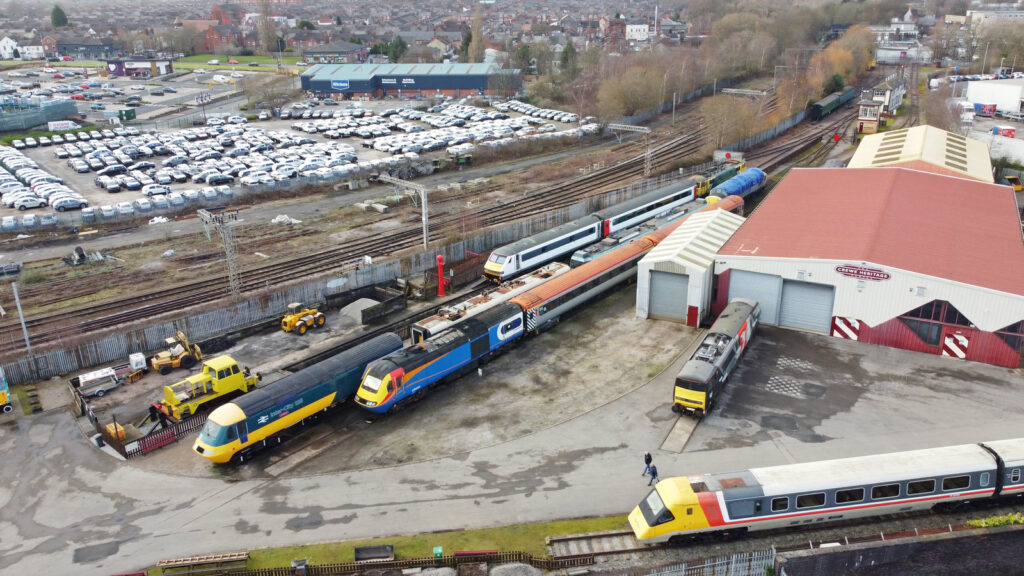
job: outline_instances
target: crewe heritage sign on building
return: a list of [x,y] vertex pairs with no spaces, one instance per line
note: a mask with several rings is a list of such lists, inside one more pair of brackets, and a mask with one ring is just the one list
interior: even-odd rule
[[881,270],[851,265],[841,265],[835,267],[835,271],[844,276],[852,278],[876,281],[881,281],[890,279],[890,274]]

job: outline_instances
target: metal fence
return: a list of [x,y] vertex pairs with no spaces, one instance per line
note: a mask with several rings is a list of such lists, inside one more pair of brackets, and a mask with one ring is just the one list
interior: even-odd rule
[[743,151],[775,138],[784,132],[795,126],[804,120],[806,116],[806,110],[801,110],[797,114],[770,128],[758,134],[723,147],[726,150]]
[[18,109],[4,108],[0,114],[0,132],[15,131],[25,131],[31,128],[44,125],[52,121],[64,120],[69,116],[79,114],[74,101],[68,100],[66,101],[55,101],[43,102],[37,107]]
[[726,557],[722,557],[711,560],[701,560],[699,564],[689,564],[685,563],[658,569],[644,573],[648,576],[765,576],[774,565],[776,553],[775,549],[773,549],[739,553]]

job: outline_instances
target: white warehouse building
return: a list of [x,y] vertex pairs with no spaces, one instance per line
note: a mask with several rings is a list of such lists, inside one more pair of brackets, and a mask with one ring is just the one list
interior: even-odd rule
[[714,281],[713,268],[717,252],[746,219],[725,210],[712,210],[691,215],[653,249],[638,263],[636,317],[683,322],[691,326],[698,326],[710,316]]

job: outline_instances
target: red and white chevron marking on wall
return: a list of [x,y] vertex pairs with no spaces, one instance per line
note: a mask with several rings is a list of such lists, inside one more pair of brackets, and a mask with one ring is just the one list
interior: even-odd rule
[[861,327],[859,321],[855,319],[835,316],[832,320],[831,331],[831,336],[858,341]]
[[945,336],[942,347],[942,356],[945,356],[960,359],[965,359],[969,343],[968,337],[960,334],[950,334]]

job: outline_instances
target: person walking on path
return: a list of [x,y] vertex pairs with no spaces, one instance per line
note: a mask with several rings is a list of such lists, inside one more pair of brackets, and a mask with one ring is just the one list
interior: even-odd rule
[[649,471],[650,471],[653,458],[649,451],[645,451],[644,456],[645,467],[642,476],[646,476]]
[[651,477],[648,486],[650,486],[654,483],[659,481],[658,471],[656,466],[652,464],[650,467],[650,473]]

